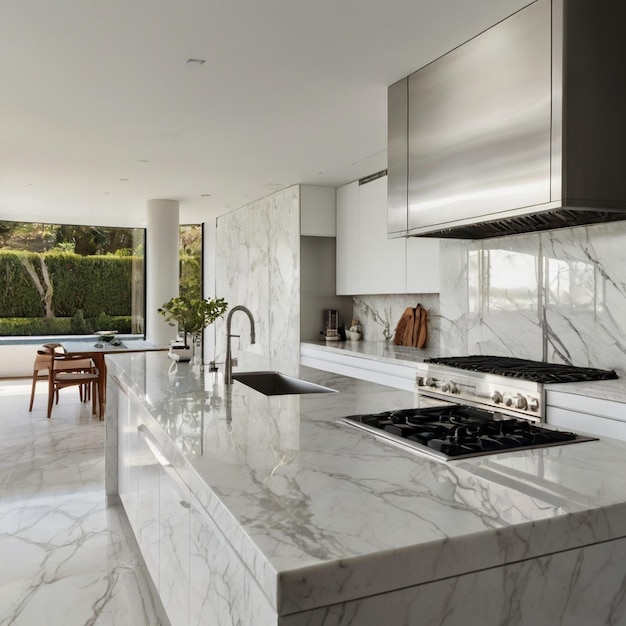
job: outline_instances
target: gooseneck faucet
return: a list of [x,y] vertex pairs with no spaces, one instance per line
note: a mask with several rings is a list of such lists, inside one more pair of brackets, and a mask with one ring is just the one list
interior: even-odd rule
[[238,305],[230,309],[227,318],[226,325],[227,343],[225,364],[224,383],[228,385],[232,385],[232,368],[233,364],[236,364],[236,360],[232,358],[231,349],[231,337],[237,337],[240,335],[231,335],[231,319],[233,314],[237,311],[243,311],[249,318],[251,327],[250,334],[250,343],[255,344],[255,324],[252,314],[248,308],[242,305]]

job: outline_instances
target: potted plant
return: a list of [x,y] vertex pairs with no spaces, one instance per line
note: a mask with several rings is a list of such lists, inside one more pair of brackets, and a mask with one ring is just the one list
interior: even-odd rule
[[[207,299],[190,298],[185,296],[179,296],[170,299],[157,310],[171,326],[178,325],[178,332],[182,333],[184,345],[178,355],[178,361],[190,360],[192,352],[191,348],[197,335],[206,327],[225,314],[228,306],[223,298]],[[188,342],[188,336],[191,336],[191,346]]]

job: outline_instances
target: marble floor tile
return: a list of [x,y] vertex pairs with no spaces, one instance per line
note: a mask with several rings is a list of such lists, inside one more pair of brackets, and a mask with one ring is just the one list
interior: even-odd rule
[[33,412],[28,412],[30,380],[0,380],[0,564],[0,626],[42,626],[62,624],[66,626],[168,626],[159,602],[155,599],[125,515],[119,506],[106,507],[104,485],[104,424],[90,415],[88,406],[81,403],[73,389],[63,390],[60,403],[54,407],[51,420],[46,419],[45,390],[38,389]]

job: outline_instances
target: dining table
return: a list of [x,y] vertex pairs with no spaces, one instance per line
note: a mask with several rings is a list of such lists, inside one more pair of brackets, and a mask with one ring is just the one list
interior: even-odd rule
[[92,359],[99,373],[97,382],[98,408],[99,419],[103,421],[106,402],[106,384],[107,376],[105,355],[116,353],[126,353],[168,350],[168,348],[151,341],[143,339],[117,339],[106,341],[99,337],[86,339],[61,341],[60,344],[66,354],[79,355]]

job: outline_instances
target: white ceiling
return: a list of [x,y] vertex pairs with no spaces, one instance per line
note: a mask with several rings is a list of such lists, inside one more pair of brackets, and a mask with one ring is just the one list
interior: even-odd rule
[[[144,227],[146,201],[157,197],[180,200],[181,223],[205,221],[294,183],[337,186],[386,168],[386,87],[527,4],[529,0],[3,0],[0,6],[0,219]],[[190,66],[187,59],[205,59],[201,66]]]

